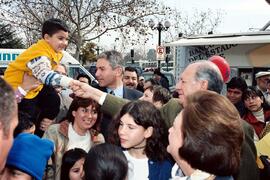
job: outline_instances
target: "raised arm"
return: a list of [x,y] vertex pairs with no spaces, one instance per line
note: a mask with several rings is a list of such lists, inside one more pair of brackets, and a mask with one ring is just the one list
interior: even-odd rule
[[101,106],[101,110],[105,113],[109,115],[114,116],[121,108],[124,104],[128,102],[128,100],[123,99],[106,93],[85,83],[84,83],[77,81],[73,81],[71,85],[71,88],[76,96],[82,97],[85,98],[90,98],[94,100],[100,104]]
[[51,66],[50,61],[47,57],[43,56],[41,56],[32,60],[27,63],[27,67],[31,70],[34,77],[35,77],[43,83],[43,84],[55,86],[58,85],[67,88],[73,80],[73,79],[63,75],[57,73],[53,71]]

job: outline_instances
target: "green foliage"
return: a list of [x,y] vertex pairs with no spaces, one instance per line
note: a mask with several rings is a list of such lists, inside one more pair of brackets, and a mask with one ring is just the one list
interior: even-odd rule
[[17,36],[16,38],[15,30],[12,30],[11,25],[7,24],[0,24],[0,48],[14,48],[12,49],[20,48],[24,48],[24,46],[21,40]]
[[96,52],[95,50],[96,44],[91,42],[87,43],[81,48],[81,50],[80,59],[82,63],[82,64],[86,64],[86,62],[95,62],[96,60],[96,56],[95,52]]

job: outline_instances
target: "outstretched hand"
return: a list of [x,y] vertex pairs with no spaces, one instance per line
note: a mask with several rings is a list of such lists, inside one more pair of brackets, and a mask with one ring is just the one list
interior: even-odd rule
[[85,83],[81,82],[77,80],[72,80],[74,81],[71,81],[70,85],[69,85],[72,90],[77,97],[87,98],[91,98],[91,88],[93,88],[89,85]]

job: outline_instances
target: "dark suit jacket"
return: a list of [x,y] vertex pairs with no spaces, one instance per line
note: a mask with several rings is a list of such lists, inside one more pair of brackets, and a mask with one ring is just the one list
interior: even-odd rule
[[[254,132],[251,126],[243,120],[241,122],[243,130],[244,130],[245,137],[242,146],[241,156],[240,163],[240,168],[237,174],[233,175],[236,180],[259,180],[259,175],[258,168],[256,162],[256,155],[257,157],[256,148],[254,142],[253,143]],[[162,117],[166,122],[169,128],[170,127],[171,127],[174,120],[177,114],[183,109],[177,100],[173,98],[166,104],[160,109]],[[123,99],[115,97],[111,95],[107,95],[105,100],[104,103],[101,108],[104,112],[109,114],[112,115],[116,114],[127,101]]]
[[[100,129],[106,141],[108,140],[108,134],[109,128],[114,117],[115,116],[113,116],[109,114],[105,113],[102,118],[100,125]],[[123,89],[123,98],[130,100],[136,100],[140,98],[143,94],[143,93],[137,90],[128,88],[124,86]],[[107,89],[102,87],[97,88],[103,91],[103,92],[107,92]]]

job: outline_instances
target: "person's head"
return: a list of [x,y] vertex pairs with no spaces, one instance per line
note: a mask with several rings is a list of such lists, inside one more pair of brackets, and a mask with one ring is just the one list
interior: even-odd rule
[[53,19],[49,19],[44,22],[42,28],[42,38],[52,47],[55,52],[60,52],[66,48],[68,43],[68,37],[69,29],[65,23],[65,22],[59,19],[57,19],[51,18]]
[[80,180],[82,179],[84,174],[83,167],[84,162],[87,154],[84,150],[79,148],[74,148],[76,149],[71,149],[65,152],[62,158],[61,173],[61,175],[60,180]]
[[139,83],[142,87],[144,85],[145,79],[143,76],[139,76],[139,78],[138,85]]
[[123,78],[123,82],[124,86],[126,86],[132,89],[136,89],[138,84],[138,74],[136,68],[130,67],[125,67]]
[[81,81],[82,82],[87,84],[91,84],[91,80],[90,77],[85,74],[80,74],[77,76],[77,80]]
[[184,105],[185,105],[185,101],[187,96],[199,90],[210,90],[219,93],[221,92],[223,85],[223,80],[220,72],[218,68],[214,63],[207,61],[199,61],[194,63],[187,66],[180,76],[179,82],[176,85],[176,91],[178,92],[179,102]]
[[260,89],[260,90],[265,91],[267,91],[267,86],[270,79],[270,72],[266,71],[260,71],[262,72],[258,72],[255,76],[256,81],[257,85]]
[[[54,71],[59,74],[62,75],[68,76],[67,75],[67,67],[63,64],[59,64],[55,67]],[[63,91],[63,87],[59,85],[55,86],[54,85],[55,90],[59,93],[61,92],[62,89]]]
[[198,169],[215,175],[226,176],[234,174],[238,171],[240,164],[240,158],[241,146],[243,141],[244,135],[241,125],[241,119],[238,112],[233,104],[225,97],[214,92],[206,91],[198,91],[192,95],[188,96],[185,108],[179,113],[175,120],[173,125],[169,130],[169,145],[167,148],[168,152],[176,159],[182,158],[194,169]]
[[90,129],[90,128],[94,129],[98,131],[99,129],[99,123],[101,118],[100,105],[98,105],[98,103],[91,99],[87,99],[83,98],[75,97],[72,102],[67,113],[67,119],[72,123],[75,130],[78,133],[77,131],[85,131]]
[[248,110],[252,112],[256,112],[262,109],[263,108],[268,108],[268,106],[261,91],[257,88],[256,87],[252,87],[250,86],[244,91],[243,95],[243,99],[245,106]]
[[121,53],[114,50],[110,51],[106,51],[102,53],[97,57],[96,70],[96,74],[95,74],[100,86],[103,87],[116,88],[117,84],[120,80],[121,83],[122,81],[123,70],[124,60],[121,54]]
[[11,86],[5,81],[1,78],[0,79],[0,130],[0,150],[1,148],[0,157],[0,171],[3,169],[5,164],[8,153],[12,145],[13,141],[13,136],[14,130],[16,127],[18,123],[18,118],[17,103],[16,101],[14,92]]
[[247,86],[246,82],[245,81],[242,77],[233,77],[227,84],[227,95],[226,95],[229,100],[234,104],[236,104],[241,101],[242,101],[242,96],[244,91],[246,90]]
[[34,134],[35,129],[34,120],[28,113],[21,111],[19,111],[18,116],[19,121],[17,122],[19,122],[15,130],[14,131],[14,137],[15,137],[19,134],[23,132],[28,133]]
[[[130,102],[124,105],[115,120],[115,130],[118,130],[118,137],[120,141],[121,146],[126,149],[143,149],[146,155],[149,159],[156,160],[163,160],[166,154],[167,134],[166,125],[164,121],[161,117],[159,110],[152,104],[148,102],[139,100],[137,101]],[[155,151],[158,149],[160,151]]]
[[86,157],[84,165],[85,176],[85,180],[123,180],[127,179],[128,169],[128,162],[126,158],[121,149],[117,146],[110,144],[104,143],[95,146],[91,148]]
[[35,135],[27,133],[21,133],[14,139],[14,143],[9,153],[7,160],[5,169],[2,178],[5,179],[32,180],[36,179],[37,180],[42,180],[43,176],[47,163],[53,152],[54,146],[53,142],[47,139],[42,139]]
[[156,85],[160,85],[160,83],[154,79],[152,78],[148,78],[150,79],[145,80],[143,88],[144,90],[145,91],[148,87]]
[[162,74],[159,69],[155,69],[153,73],[154,75],[154,79],[158,81],[160,80],[163,75]]
[[67,76],[67,67],[63,64],[58,64],[55,69],[54,71],[59,74]]
[[169,91],[165,88],[159,85],[154,85],[156,86],[150,86],[146,89],[145,90],[143,96],[139,99],[142,100],[147,101],[155,105],[155,107],[159,108],[163,106],[162,105],[166,104],[171,98],[171,95]]

